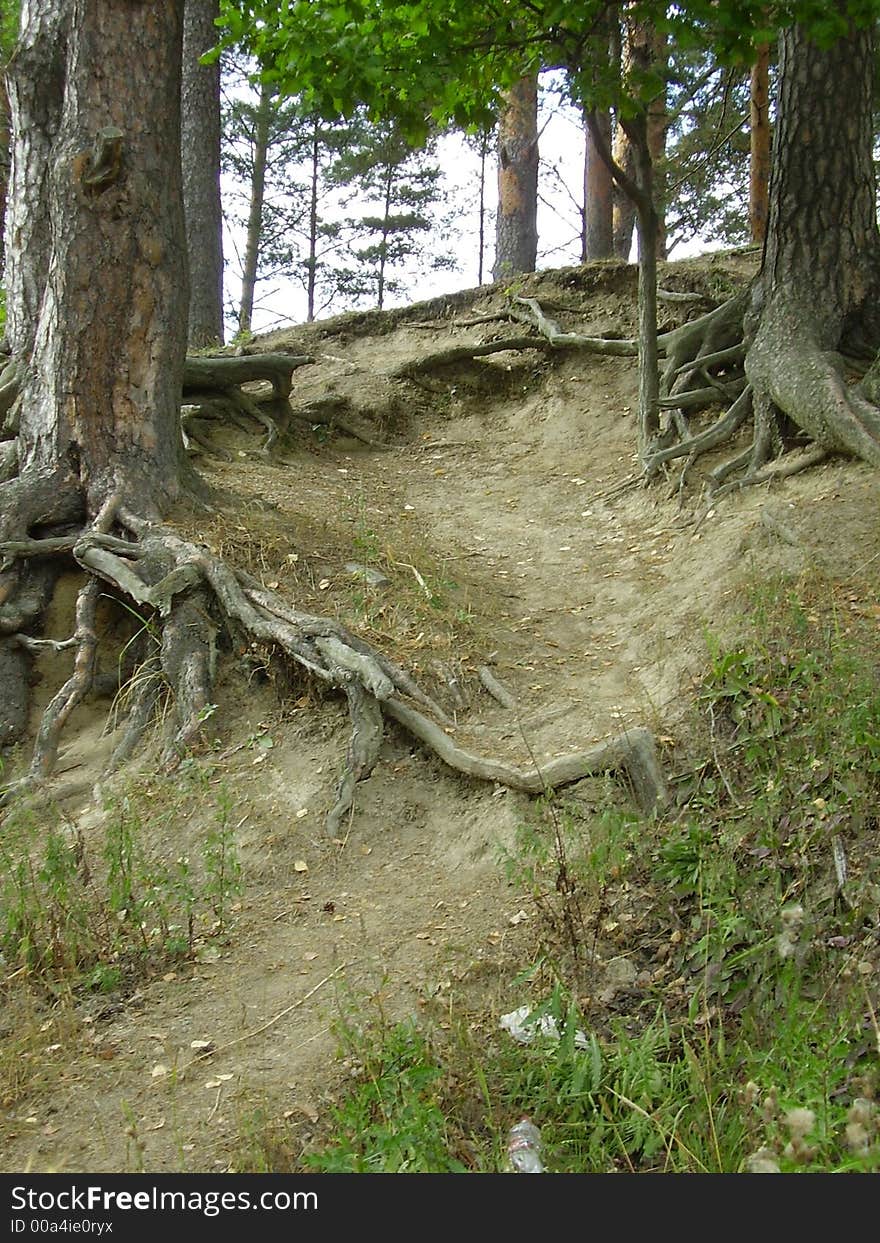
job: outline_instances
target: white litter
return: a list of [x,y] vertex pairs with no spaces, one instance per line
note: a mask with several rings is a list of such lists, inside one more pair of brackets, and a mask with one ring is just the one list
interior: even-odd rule
[[[545,1014],[538,1017],[530,1018],[533,1012],[532,1006],[524,1005],[509,1013],[501,1016],[499,1026],[506,1031],[518,1042],[524,1044],[532,1043],[538,1035],[557,1042],[562,1038],[557,1021],[553,1016]],[[577,1030],[574,1037],[574,1046],[580,1048],[589,1048],[589,1039],[583,1031]]]

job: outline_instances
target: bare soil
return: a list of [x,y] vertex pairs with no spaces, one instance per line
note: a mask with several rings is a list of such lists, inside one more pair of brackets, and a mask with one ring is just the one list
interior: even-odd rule
[[[228,499],[208,515],[181,507],[176,522],[310,611],[337,615],[418,674],[455,717],[459,744],[528,766],[644,724],[656,732],[670,773],[688,752],[693,688],[707,664],[707,634],[724,637],[737,630],[743,583],[759,574],[822,572],[844,580],[880,554],[875,472],[839,459],[771,489],[746,489],[695,521],[700,479],[719,459],[698,462],[684,498],[663,482],[644,488],[635,476],[636,361],[578,352],[517,352],[439,369],[415,382],[388,378],[407,360],[506,331],[496,323],[466,324],[502,308],[501,291],[489,289],[400,312],[349,316],[262,339],[254,348],[311,353],[316,362],[295,372],[294,407],[335,394],[344,426],[294,421],[277,461],[259,456],[260,433],[224,426],[214,436],[229,460],[201,457],[198,468]],[[21,1088],[0,1101],[0,1169],[7,1171],[212,1171],[238,1168],[243,1135],[257,1116],[307,1137],[324,1122],[329,1098],[345,1074],[333,1025],[341,1015],[405,1017],[435,1000],[462,1000],[494,1019],[531,999],[515,979],[535,948],[535,910],[506,876],[500,857],[535,810],[530,798],[459,777],[401,733],[391,732],[375,772],[361,787],[345,836],[331,841],[323,830],[347,744],[345,705],[277,675],[261,652],[227,652],[205,749],[205,815],[160,825],[168,853],[191,851],[210,821],[212,796],[221,787],[231,795],[245,885],[225,938],[115,995],[77,994],[64,1005],[49,997],[23,1017],[14,981],[7,981],[5,1040],[27,1019],[36,1030]],[[90,841],[101,831],[108,788],[131,788],[167,804],[167,781],[148,754],[110,784],[95,784],[114,740],[103,733],[109,703],[98,700],[77,713],[60,766],[55,814]],[[588,334],[633,335],[635,319],[635,270],[608,263],[535,276],[523,288],[566,328]],[[667,264],[661,283],[719,299],[755,270],[753,253]],[[77,581],[72,573],[60,586],[48,630],[63,638]],[[43,660],[35,712],[66,674],[64,653]],[[516,699],[511,711],[489,696],[477,675],[485,665]],[[348,564],[380,570],[388,582],[375,586]],[[601,950],[611,960],[636,948],[619,939]],[[202,1058],[192,1041],[211,1041],[216,1051]],[[667,327],[682,321],[681,304],[672,303]],[[584,784],[588,802],[604,783]]]

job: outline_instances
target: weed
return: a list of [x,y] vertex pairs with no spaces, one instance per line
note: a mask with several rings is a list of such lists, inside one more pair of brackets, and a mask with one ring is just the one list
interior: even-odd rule
[[241,876],[233,829],[230,823],[231,800],[225,792],[217,800],[215,824],[203,840],[201,869],[197,873],[186,854],[163,856],[160,846],[164,821],[181,811],[175,804],[159,815],[152,806],[148,828],[144,818],[145,803],[132,792],[112,796],[105,805],[103,842],[88,844],[79,829],[60,818],[49,826],[23,801],[12,805],[0,824],[0,955],[5,966],[54,979],[63,978],[99,991],[109,992],[161,963],[193,952],[199,919],[210,911],[215,933],[227,925],[231,898],[240,892]]
[[241,866],[238,859],[235,838],[235,830],[230,821],[233,802],[228,790],[224,789],[218,794],[214,825],[205,836],[202,852],[205,881],[202,895],[210,903],[216,922],[217,931],[223,931],[228,917],[230,900],[241,893]]
[[410,1023],[397,1024],[377,1039],[349,1028],[344,1032],[349,1058],[349,1070],[356,1086],[333,1111],[334,1136],[329,1146],[306,1157],[306,1168],[322,1173],[462,1173],[466,1168],[453,1152],[447,1122],[439,1103],[442,1072],[424,1035]]

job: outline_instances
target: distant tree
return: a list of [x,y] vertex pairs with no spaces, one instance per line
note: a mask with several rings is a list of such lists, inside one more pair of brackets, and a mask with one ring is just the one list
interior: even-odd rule
[[[662,165],[666,142],[667,119],[665,86],[667,75],[667,37],[650,21],[630,12],[625,14],[620,26],[622,41],[619,51],[622,81],[633,83],[633,89],[643,89],[643,84],[653,76],[654,86],[649,92],[646,121],[646,140],[652,166],[652,191],[658,218],[658,256],[663,257],[666,251],[663,203],[663,178]],[[613,215],[614,252],[619,258],[630,259],[637,208],[631,196],[619,185],[615,187]],[[621,124],[618,116],[613,145],[614,160],[628,177],[636,178],[638,160],[627,125]]]
[[381,310],[388,296],[402,293],[406,286],[399,273],[405,265],[410,272],[456,268],[456,258],[442,248],[444,224],[437,211],[445,200],[441,170],[435,161],[435,146],[432,138],[422,147],[411,144],[393,122],[374,123],[358,117],[349,127],[343,150],[331,166],[329,182],[348,192],[345,200],[347,223],[353,235],[348,251],[350,266],[337,269],[333,278],[348,299],[360,301],[368,298]]
[[230,178],[227,215],[231,224],[245,231],[244,251],[240,257],[241,292],[237,318],[238,332],[250,331],[258,284],[276,279],[293,280],[302,286],[306,300],[307,322],[342,299],[336,272],[341,267],[348,231],[341,212],[338,188],[331,178],[331,168],[347,141],[348,128],[303,112],[299,99],[280,99],[271,84],[250,85],[247,64],[231,65],[226,84],[223,168]]
[[191,349],[223,343],[223,259],[220,178],[220,63],[202,64],[199,58],[216,44],[218,0],[186,0],[184,11],[181,99],[181,139],[184,203],[190,283],[188,342]]
[[238,171],[247,175],[248,199],[245,245],[241,274],[241,289],[238,316],[238,332],[243,335],[251,331],[255,292],[258,276],[264,212],[266,173],[273,121],[278,117],[273,103],[275,93],[271,84],[264,82],[260,87],[256,105],[239,101],[234,104],[231,113],[234,122],[237,126],[237,136],[245,135],[247,153],[245,157],[226,154],[225,163],[237,165]]
[[695,237],[733,247],[749,240],[749,145],[748,122],[749,94],[746,71],[721,67],[709,53],[697,55],[679,50],[673,53],[669,109],[669,134],[666,158],[667,198],[666,218],[668,250]]
[[472,135],[465,135],[465,142],[476,155],[479,161],[479,172],[474,206],[477,218],[477,282],[480,286],[484,283],[487,234],[491,212],[487,204],[487,180],[489,159],[493,146],[493,133],[491,129],[484,128]]
[[238,333],[250,332],[258,283],[289,272],[295,262],[291,238],[292,220],[299,220],[305,209],[303,199],[305,188],[295,172],[306,150],[307,142],[296,100],[281,99],[270,82],[252,84],[251,77],[257,66],[238,58],[229,61],[224,79],[222,168],[230,181],[226,210],[227,218],[234,231],[244,230],[244,249],[238,256],[241,285],[236,315]]
[[539,165],[537,116],[538,83],[537,74],[522,78],[507,91],[498,126],[498,208],[496,218],[496,249],[493,275],[496,282],[517,273],[526,273],[535,271],[538,243],[537,220],[538,170]]
[[[588,125],[585,129],[583,233],[582,237],[582,261],[610,258],[614,253],[613,211],[614,193],[614,184],[608,164],[603,158]],[[605,147],[611,150],[612,138],[612,120],[610,111],[603,109],[596,112],[596,119]]]

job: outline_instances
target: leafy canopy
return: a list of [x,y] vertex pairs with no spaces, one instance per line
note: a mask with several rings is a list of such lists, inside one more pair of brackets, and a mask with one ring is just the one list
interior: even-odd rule
[[[382,0],[221,0],[219,21],[225,45],[236,43],[248,48],[283,94],[298,94],[325,117],[350,116],[358,106],[365,106],[374,117],[395,117],[415,142],[426,134],[432,123],[474,130],[492,123],[504,89],[526,74],[549,68],[564,68],[569,76],[573,100],[587,107],[638,106],[657,92],[657,81],[627,82],[628,100],[608,47],[608,26],[624,6],[602,0],[490,0],[426,0],[420,3],[392,3]],[[680,47],[711,46],[723,60],[748,59],[755,44],[774,39],[778,30],[797,22],[807,27],[816,41],[830,44],[847,32],[848,22],[868,23],[880,16],[880,0],[788,0],[779,4],[760,0],[692,0],[672,6],[657,0],[635,0],[626,6],[629,19],[650,21]]]

